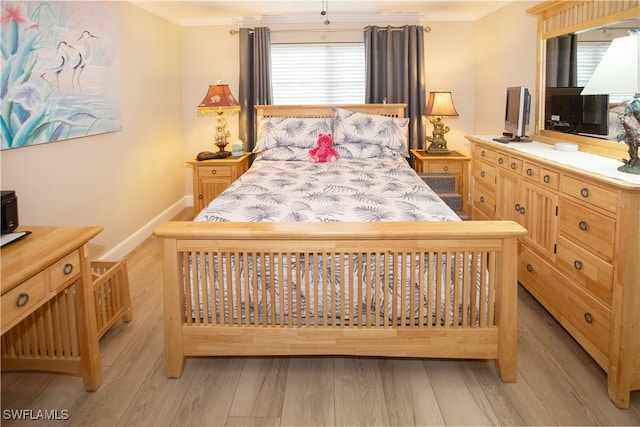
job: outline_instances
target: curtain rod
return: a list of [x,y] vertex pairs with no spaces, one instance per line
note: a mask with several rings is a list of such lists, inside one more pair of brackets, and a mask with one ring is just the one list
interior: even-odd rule
[[[268,31],[276,33],[283,32],[323,32],[327,33],[336,32],[345,32],[360,31],[365,28],[346,28],[342,29],[289,29],[271,30]],[[379,27],[377,31],[385,30],[389,29],[393,31],[400,31],[404,29],[400,27]],[[235,35],[239,34],[239,30],[232,29],[228,31],[230,35]],[[427,33],[431,32],[431,27],[427,26],[423,28],[423,32]],[[253,29],[249,28],[250,32],[253,32]]]

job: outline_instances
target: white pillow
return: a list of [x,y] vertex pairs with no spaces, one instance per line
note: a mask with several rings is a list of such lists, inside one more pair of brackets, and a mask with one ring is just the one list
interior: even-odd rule
[[407,147],[409,118],[398,118],[379,115],[355,112],[334,106],[334,131],[333,138],[336,146],[347,143],[365,143],[378,145],[389,148],[405,156],[409,156]]
[[332,133],[333,122],[333,118],[294,118],[272,117],[266,117],[259,120],[259,125],[258,140],[253,152],[255,153],[278,147],[287,147],[310,148],[315,146],[320,133]]

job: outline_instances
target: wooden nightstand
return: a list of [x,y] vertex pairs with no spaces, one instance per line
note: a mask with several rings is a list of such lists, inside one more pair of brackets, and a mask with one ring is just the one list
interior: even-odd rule
[[452,151],[447,154],[429,154],[424,150],[411,149],[410,152],[414,159],[414,168],[417,173],[439,173],[446,172],[454,176],[456,184],[456,192],[462,196],[463,204],[463,211],[468,215],[470,211],[468,203],[468,172],[470,157],[456,151]]
[[193,166],[193,182],[194,214],[197,215],[212,200],[229,186],[248,169],[248,160],[252,153],[246,153],[240,157],[230,157],[222,159],[218,159],[198,161],[194,159],[186,162]]

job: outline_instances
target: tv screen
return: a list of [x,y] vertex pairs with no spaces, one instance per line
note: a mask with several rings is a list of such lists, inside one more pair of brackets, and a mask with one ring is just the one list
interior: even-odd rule
[[565,133],[604,136],[608,135],[608,106],[609,102],[608,95],[580,95],[583,89],[582,87],[563,87],[559,88],[547,87],[545,95],[545,129],[557,131]]
[[526,135],[526,127],[529,122],[530,108],[531,98],[528,89],[525,87],[519,86],[517,87],[508,87],[506,94],[505,123],[505,130],[513,134],[514,140],[518,140]]

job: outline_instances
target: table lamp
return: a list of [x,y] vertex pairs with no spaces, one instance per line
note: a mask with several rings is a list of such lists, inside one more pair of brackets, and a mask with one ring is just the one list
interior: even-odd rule
[[442,117],[446,116],[451,117],[457,117],[458,115],[452,100],[451,92],[439,91],[435,92],[430,92],[425,112],[425,116],[429,116],[429,121],[434,127],[431,137],[427,136],[426,139],[430,144],[427,149],[427,153],[435,154],[440,153],[449,153],[446,140],[443,135],[451,130],[449,127],[444,125]]
[[217,115],[215,142],[219,152],[226,152],[225,148],[228,143],[227,138],[231,135],[227,129],[226,112],[236,112],[240,111],[240,105],[231,92],[227,84],[222,84],[218,81],[216,85],[210,85],[204,98],[197,108],[198,116],[216,113]]

